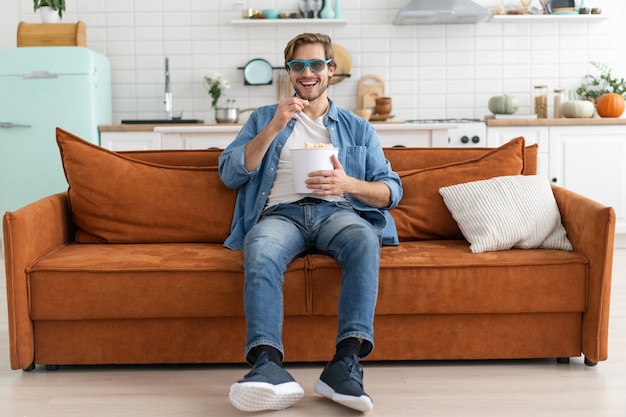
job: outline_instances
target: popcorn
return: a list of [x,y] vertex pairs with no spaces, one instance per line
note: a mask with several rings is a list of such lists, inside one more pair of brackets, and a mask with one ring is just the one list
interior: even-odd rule
[[305,142],[304,144],[304,148],[307,149],[329,149],[334,148],[333,144],[331,143],[313,143]]

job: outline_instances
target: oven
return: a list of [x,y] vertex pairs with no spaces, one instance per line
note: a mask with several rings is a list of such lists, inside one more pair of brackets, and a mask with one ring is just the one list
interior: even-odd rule
[[421,119],[407,120],[406,123],[415,124],[442,124],[455,125],[457,126],[448,128],[448,147],[487,147],[487,130],[485,122],[479,119],[459,118],[448,118],[446,119]]

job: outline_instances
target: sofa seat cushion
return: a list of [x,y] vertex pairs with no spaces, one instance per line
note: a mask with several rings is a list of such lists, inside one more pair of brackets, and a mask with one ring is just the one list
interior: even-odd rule
[[[96,319],[206,317],[243,317],[243,260],[241,251],[234,251],[217,244],[73,244],[62,248],[32,265],[27,271],[31,314],[32,320],[73,320]],[[286,313],[290,315],[306,314],[308,304],[303,259],[296,259],[288,269],[284,286]]]
[[[376,315],[431,314],[472,314],[581,312],[585,311],[588,265],[586,258],[576,252],[542,249],[513,249],[504,251],[473,254],[469,252],[469,243],[463,240],[436,240],[428,241],[401,242],[399,246],[383,247],[379,280],[379,292]],[[311,294],[313,313],[325,315],[336,314],[338,293],[341,276],[340,266],[330,257],[315,255],[308,258],[311,280]]]

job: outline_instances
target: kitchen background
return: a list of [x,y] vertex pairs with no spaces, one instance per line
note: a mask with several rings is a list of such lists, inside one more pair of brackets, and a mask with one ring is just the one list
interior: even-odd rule
[[[485,22],[473,25],[393,26],[391,22],[397,13],[410,0],[341,0],[344,23],[313,24],[304,20],[294,25],[232,25],[231,19],[240,18],[242,8],[297,10],[298,0],[78,0],[67,0],[63,22],[72,23],[81,20],[87,24],[87,46],[109,57],[112,69],[113,124],[123,119],[163,117],[164,75],[164,58],[169,57],[175,115],[184,110],[184,117],[211,120],[210,98],[201,81],[207,72],[218,72],[232,83],[226,97],[236,99],[239,108],[254,107],[275,102],[277,97],[276,77],[272,86],[244,86],[241,68],[252,58],[265,58],[274,66],[281,66],[284,44],[296,34],[306,31],[325,32],[348,51],[352,60],[352,77],[330,87],[330,95],[340,105],[350,109],[357,108],[357,84],[362,75],[377,74],[385,80],[387,95],[392,97],[395,120],[423,118],[462,117],[482,118],[488,113],[487,102],[490,96],[504,92],[517,95],[522,103],[518,113],[531,113],[532,87],[540,84],[573,90],[581,83],[585,74],[595,70],[588,62],[598,61],[612,66],[614,75],[626,76],[626,56],[623,45],[626,38],[626,2],[615,0],[587,0],[586,7],[600,7],[606,19],[597,21],[509,22]],[[15,47],[18,21],[37,23],[41,20],[34,12],[32,0],[5,0],[0,18],[0,48]],[[480,4],[490,7],[517,3],[513,1],[476,0]]]

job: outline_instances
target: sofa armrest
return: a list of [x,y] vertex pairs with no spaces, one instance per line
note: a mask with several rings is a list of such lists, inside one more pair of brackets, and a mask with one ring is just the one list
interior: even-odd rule
[[575,251],[584,255],[589,261],[589,277],[587,293],[587,309],[583,318],[582,341],[582,351],[588,361],[595,362],[607,360],[610,298],[614,244],[614,238],[616,217],[613,208],[604,206],[590,199],[558,186],[553,186],[553,191],[561,214],[562,222]]
[[33,327],[30,319],[26,277],[26,269],[36,261],[74,240],[75,228],[73,224],[66,193],[60,193],[41,199],[15,211],[5,213],[3,219],[4,253],[6,273],[6,282],[10,352],[10,364],[12,369],[27,369],[34,363],[34,350]]

